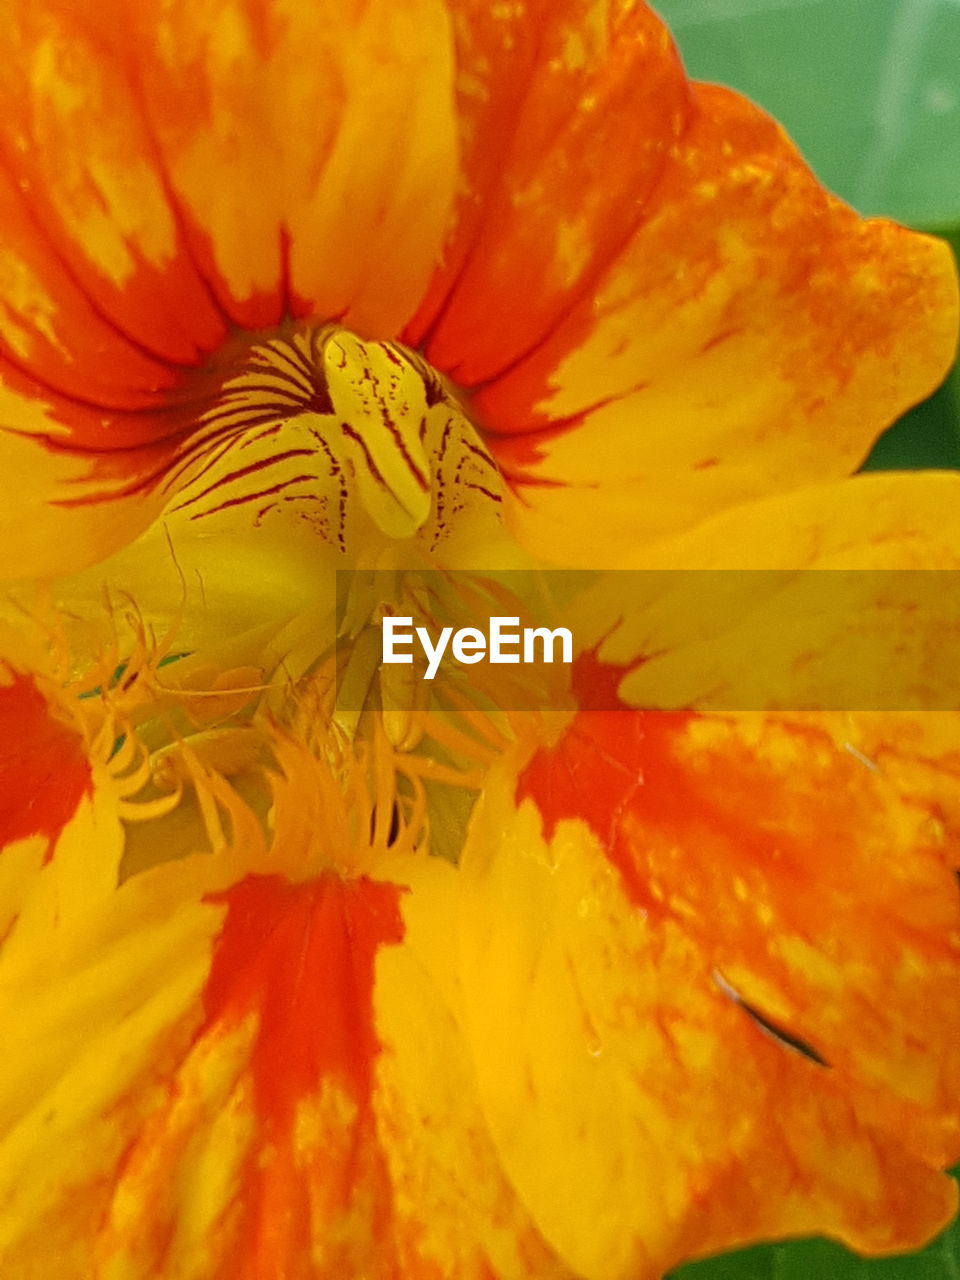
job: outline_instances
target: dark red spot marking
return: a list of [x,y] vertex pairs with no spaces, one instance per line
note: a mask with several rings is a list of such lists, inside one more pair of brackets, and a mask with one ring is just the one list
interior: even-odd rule
[[80,734],[54,716],[47,701],[29,676],[16,674],[11,684],[0,686],[0,847],[30,836],[41,835],[48,841],[48,859],[54,843],[91,787],[91,770]]
[[[332,872],[296,885],[280,877],[252,876],[215,899],[228,907],[203,998],[205,1017],[198,1034],[215,1036],[255,1014],[258,1021],[250,1054],[253,1099],[259,1132],[246,1154],[236,1203],[224,1217],[222,1252],[211,1273],[218,1280],[255,1280],[273,1276],[301,1280],[317,1275],[360,1275],[360,1261],[390,1248],[390,1190],[371,1101],[375,1058],[380,1051],[373,1011],[374,966],[379,948],[401,942],[404,932],[399,906],[401,887],[366,880],[344,881]],[[356,1115],[330,1118],[329,1149],[305,1151],[296,1131],[299,1102],[319,1095],[326,1081],[334,1082],[356,1105]],[[311,1253],[321,1247],[324,1265],[311,1266]],[[340,1238],[344,1216],[353,1218],[353,1230]],[[400,1275],[399,1269],[384,1267],[383,1275]]]
[[580,708],[592,711],[610,711],[627,709],[619,694],[619,686],[629,668],[605,663],[600,660],[595,650],[588,650],[577,656],[572,666],[571,675],[572,691]]
[[545,839],[552,839],[559,821],[577,819],[586,822],[623,878],[625,889],[634,903],[646,910],[652,906],[647,880],[642,876],[623,818],[630,811],[642,816],[645,823],[683,828],[698,810],[688,777],[671,749],[693,717],[689,712],[596,711],[580,713],[566,734],[554,747],[536,752],[517,781],[516,804],[531,797],[542,815]]
[[227,913],[204,994],[205,1030],[217,1023],[236,1024],[255,1011],[260,1019],[251,1061],[256,1101],[262,1119],[288,1133],[299,1101],[315,1092],[325,1077],[334,1077],[362,1109],[369,1104],[374,1060],[379,1050],[373,1019],[374,964],[379,947],[401,942],[405,933],[399,907],[401,888],[365,879],[346,881],[329,872],[312,881],[294,885],[279,877],[252,876],[213,900],[227,903]]

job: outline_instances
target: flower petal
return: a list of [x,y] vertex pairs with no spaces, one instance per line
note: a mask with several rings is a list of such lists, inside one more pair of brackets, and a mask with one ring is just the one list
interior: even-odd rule
[[352,860],[343,838],[359,814],[344,807],[321,832],[310,817],[318,798],[296,790],[320,768],[277,744],[289,771],[275,789],[276,844],[269,852],[253,838],[211,855],[187,857],[133,876],[108,898],[90,904],[65,932],[54,914],[26,934],[20,921],[0,954],[0,1023],[12,1052],[0,1071],[0,1268],[11,1277],[41,1276],[55,1258],[98,1280],[177,1275],[187,1280],[378,1277],[509,1276],[569,1280],[504,1178],[483,1125],[453,1010],[453,868],[437,859],[380,854],[369,874],[344,879],[337,870],[313,868],[318,847]]
[[52,917],[61,919],[65,931],[91,901],[98,901],[116,885],[122,842],[114,786],[104,765],[92,760],[79,717],[71,714],[71,707],[22,644],[14,647],[4,635],[5,659],[0,659],[0,859],[0,949],[10,946],[11,934],[42,930]]
[[960,479],[954,471],[898,473],[876,472],[860,474],[841,482],[815,484],[786,493],[770,494],[716,515],[667,540],[633,548],[624,564],[642,569],[753,570],[955,570],[960,539]]
[[0,848],[32,836],[40,836],[50,849],[76,812],[81,800],[92,790],[92,774],[83,739],[77,728],[56,717],[34,676],[12,669],[0,669]]
[[403,6],[263,4],[262,0],[207,0],[205,4],[109,3],[84,16],[18,0],[11,15],[18,52],[3,88],[8,164],[32,200],[36,230],[72,267],[109,317],[148,344],[161,324],[168,356],[189,360],[196,352],[178,331],[207,351],[223,336],[223,314],[245,326],[275,325],[295,298],[298,310],[328,316],[349,313],[357,326],[392,329],[411,311],[432,266],[453,190],[454,154],[451,63],[446,13],[436,0]]
[[[109,5],[83,16],[62,6],[13,0],[6,10],[11,65],[0,89],[3,125],[0,129],[0,211],[7,254],[4,270],[22,287],[6,294],[6,339],[34,375],[46,379],[71,377],[73,391],[88,395],[101,384],[144,390],[169,384],[172,365],[191,364],[225,337],[226,323],[191,255],[184,228],[123,50],[130,19]],[[12,340],[10,325],[26,329],[21,341]]]
[[817,723],[612,713],[580,716],[554,747],[541,749],[520,771],[505,767],[485,790],[462,863],[462,970],[465,1018],[485,1113],[505,1167],[544,1235],[579,1274],[599,1280],[655,1276],[685,1258],[767,1236],[827,1233],[870,1253],[909,1247],[930,1236],[955,1210],[956,1187],[936,1170],[960,1150],[955,1084],[960,1024],[956,890],[930,815],[901,793],[895,756],[871,771]]
[[21,576],[45,576],[102,558],[141,531],[164,505],[166,473],[228,376],[234,329],[278,325],[292,317],[345,317],[356,329],[391,334],[411,314],[433,269],[452,197],[456,167],[450,42],[445,8],[436,0],[404,5],[263,4],[258,0],[211,0],[204,4],[105,4],[89,16],[17,0],[9,16],[16,53],[0,97],[0,221],[5,243],[0,314],[0,464],[25,480],[11,489],[1,529]]
[[[515,494],[512,514],[519,536],[536,555],[569,563],[615,563],[639,542],[675,532],[716,511],[770,493],[842,476],[857,468],[880,430],[936,386],[954,356],[957,331],[956,271],[948,246],[881,221],[865,222],[821,189],[777,126],[750,103],[723,89],[696,85],[690,126],[674,145],[634,234],[603,275],[526,358],[511,361],[502,373],[483,371],[472,404]],[[514,278],[524,278],[522,238]]]
[[[171,1058],[181,1054],[191,1026],[177,1021],[203,986],[210,942],[221,913],[200,903],[199,894],[209,874],[201,858],[185,879],[183,869],[163,867],[128,881],[119,892],[93,905],[86,895],[78,900],[79,919],[68,929],[51,912],[31,923],[21,918],[0,955],[0,1019],[7,1048],[0,1072],[0,1259],[6,1273],[18,1279],[43,1275],[56,1260],[64,1275],[95,1275],[91,1259],[99,1222],[108,1205],[111,1185],[107,1177],[157,1102],[157,1089]],[[92,833],[87,833],[86,853],[99,849]],[[140,1092],[130,1086],[133,1081],[145,1082]]]
[[590,0],[540,1],[524,8],[492,7],[481,0],[457,0],[452,4],[457,70],[457,101],[462,153],[461,189],[443,259],[419,311],[406,330],[406,341],[424,346],[430,360],[464,386],[485,381],[529,353],[591,287],[628,240],[656,190],[665,159],[685,127],[688,108],[687,83],[667,29],[646,5],[618,5]]
[[177,198],[194,230],[193,244],[214,267],[218,297],[236,321],[248,326],[275,324],[288,306],[301,315],[346,316],[346,323],[362,331],[395,332],[422,292],[437,252],[455,184],[455,148],[448,18],[439,0],[417,0],[413,5],[264,3],[260,0],[208,0],[203,6],[145,1],[135,9],[130,55],[143,80],[145,99]]
[[575,681],[581,706],[596,709],[620,706],[727,710],[768,708],[944,710],[960,708],[960,688],[952,641],[960,636],[960,600],[956,592],[960,562],[960,483],[955,474],[930,473],[864,475],[736,506],[673,538],[638,549],[625,562],[632,567],[603,575],[576,603],[571,624],[584,651]]

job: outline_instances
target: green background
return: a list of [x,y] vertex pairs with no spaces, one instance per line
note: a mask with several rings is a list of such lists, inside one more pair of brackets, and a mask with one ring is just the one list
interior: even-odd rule
[[[670,24],[691,75],[736,87],[772,112],[788,130],[824,184],[864,213],[883,215],[947,237],[960,257],[960,0],[654,0],[654,6]],[[960,1221],[920,1253],[893,1258],[865,1260],[824,1239],[761,1246],[688,1265],[673,1273],[673,1280],[960,1280]],[[956,366],[942,389],[885,432],[865,465],[871,468],[960,468],[960,369]]]

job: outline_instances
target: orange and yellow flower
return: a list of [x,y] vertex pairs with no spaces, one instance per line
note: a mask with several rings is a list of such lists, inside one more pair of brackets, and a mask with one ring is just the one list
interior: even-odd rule
[[[960,1157],[960,912],[954,878],[960,810],[960,722],[956,715],[718,710],[709,698],[743,655],[721,643],[709,673],[687,665],[681,711],[658,704],[643,682],[652,618],[603,578],[580,607],[597,633],[553,712],[514,713],[503,686],[444,678],[427,699],[377,673],[369,638],[423,568],[490,572],[541,567],[818,570],[960,568],[960,481],[954,475],[853,476],[877,434],[935,386],[953,359],[958,319],[956,272],[946,246],[883,221],[864,221],[821,189],[777,126],[737,94],[687,81],[665,28],[645,4],[566,0],[539,3],[111,0],[86,13],[57,0],[9,0],[9,67],[0,89],[0,439],[9,596],[0,643],[0,1026],[0,1274],[13,1280],[507,1279],[651,1280],[681,1260],[756,1239],[823,1231],[874,1254],[918,1245],[950,1218],[957,1198],[945,1168]],[[880,601],[868,627],[892,667],[929,624]],[[385,600],[359,575],[338,614],[334,570],[388,570],[399,596]],[[840,610],[816,641],[838,645],[863,622]],[[592,681],[604,684],[618,711],[576,708]],[[811,653],[787,652],[783,676],[796,696]],[[352,711],[336,700],[337,677],[360,694]],[[667,625],[659,659],[686,643]]]

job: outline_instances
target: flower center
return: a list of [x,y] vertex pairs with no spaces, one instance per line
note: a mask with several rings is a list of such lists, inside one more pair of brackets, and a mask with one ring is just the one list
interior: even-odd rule
[[496,466],[453,390],[418,354],[394,342],[368,342],[335,325],[287,330],[257,341],[243,352],[241,371],[224,381],[218,401],[203,417],[176,478],[180,488],[172,510],[203,526],[245,507],[257,528],[278,514],[307,522],[323,541],[355,562],[375,563],[390,544],[409,543],[409,550],[449,563],[447,555],[465,535],[475,544],[500,541],[501,481]]

